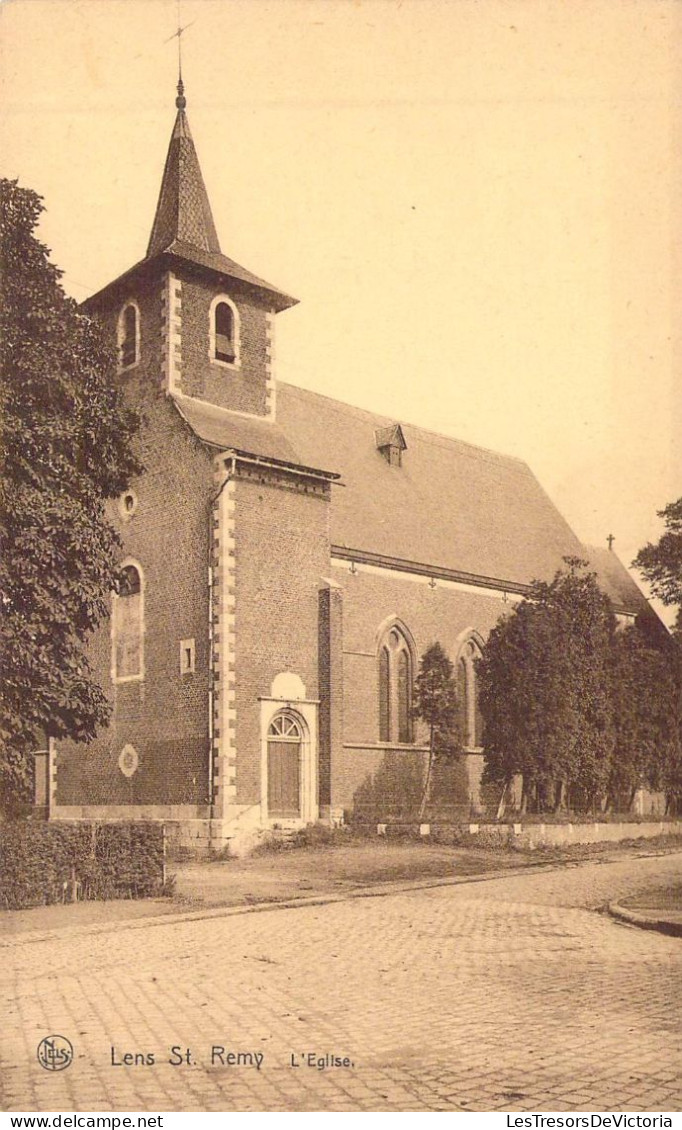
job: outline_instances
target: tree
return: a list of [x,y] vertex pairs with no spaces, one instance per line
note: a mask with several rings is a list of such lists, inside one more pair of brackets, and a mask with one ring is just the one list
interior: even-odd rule
[[614,710],[616,737],[609,782],[609,796],[615,807],[619,801],[630,809],[636,791],[643,787],[666,791],[668,808],[674,803],[679,791],[679,773],[681,758],[680,701],[680,648],[674,641],[669,639],[662,645],[660,639],[647,634],[640,625],[632,625],[616,635],[615,646]]
[[[665,531],[656,544],[649,543],[639,551],[633,563],[649,583],[653,593],[667,607],[678,606],[677,616],[660,674],[650,680],[650,690],[654,703],[660,703],[660,712],[663,719],[659,744],[658,787],[665,791],[667,811],[679,811],[682,804],[682,497],[657,513],[665,522]],[[646,702],[645,709],[651,709],[651,702]],[[674,722],[672,734],[670,730],[671,718]]]
[[551,583],[534,581],[526,598],[492,630],[478,663],[479,703],[484,722],[485,779],[508,787],[517,774],[523,777],[522,810],[531,802],[539,810],[569,806],[581,810],[591,809],[606,792],[615,737],[613,710],[613,643],[617,623],[609,600],[598,588],[595,575],[584,571],[586,563],[577,558],[565,558],[567,568],[558,572]]
[[0,256],[3,264],[0,362],[2,369],[0,411],[4,467],[0,503],[0,588],[2,673],[0,779],[6,809],[29,794],[32,751],[45,735],[85,740],[107,721],[109,710],[104,694],[94,681],[85,652],[87,637],[108,612],[109,594],[115,585],[118,536],[105,517],[106,500],[118,496],[142,469],[131,447],[139,422],[138,415],[126,407],[116,378],[116,359],[97,324],[81,313],[59,284],[61,274],[33,232],[43,208],[39,195],[4,179],[0,183]]
[[[672,733],[667,729],[663,758],[661,758],[659,784],[666,796],[666,813],[678,815],[682,810],[682,627],[671,636],[668,660],[667,679],[665,684],[669,689],[666,714],[666,727],[672,722]],[[678,625],[682,618],[678,615]]]
[[639,569],[650,585],[653,593],[667,607],[679,605],[676,631],[682,632],[682,497],[667,506],[657,514],[664,519],[666,529],[656,544],[649,543],[639,551],[633,563],[633,567]]
[[419,818],[424,817],[434,765],[437,758],[458,753],[462,747],[459,733],[456,684],[453,674],[453,665],[440,644],[436,641],[425,651],[420,660],[419,671],[415,680],[413,713],[415,717],[424,721],[429,727],[429,759],[420,808]]

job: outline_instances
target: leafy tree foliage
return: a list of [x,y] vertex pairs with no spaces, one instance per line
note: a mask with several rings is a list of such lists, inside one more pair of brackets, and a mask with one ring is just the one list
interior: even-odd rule
[[418,673],[415,681],[413,710],[415,717],[425,722],[429,728],[429,760],[420,809],[420,819],[425,812],[434,765],[437,758],[455,754],[461,750],[461,739],[459,731],[456,684],[453,673],[453,665],[441,645],[436,641],[422,654]]
[[632,566],[640,570],[649,583],[654,594],[667,606],[679,606],[676,630],[682,634],[682,497],[657,513],[664,519],[666,530],[656,544],[649,543],[640,550]]
[[48,249],[33,234],[43,208],[40,197],[11,180],[0,181],[0,254],[3,265],[0,363],[2,367],[0,410],[4,464],[0,507],[2,547],[0,574],[3,679],[1,727],[0,786],[6,801],[26,795],[30,779],[31,751],[44,735],[88,740],[107,719],[109,710],[103,693],[93,680],[83,647],[90,632],[107,613],[109,592],[114,587],[118,537],[104,514],[106,501],[124,491],[131,477],[142,470],[130,446],[140,420],[125,405],[115,379],[116,361],[97,324],[81,313],[59,283],[61,272],[50,262]]
[[666,714],[666,725],[674,727],[667,738],[659,770],[661,787],[666,794],[667,813],[679,815],[682,811],[682,630],[678,630],[671,639],[667,684],[670,688],[669,710]]
[[656,544],[649,543],[638,552],[633,564],[650,584],[653,593],[667,607],[679,606],[671,639],[657,670],[650,668],[647,700],[641,708],[647,718],[657,709],[660,751],[656,774],[657,786],[665,791],[668,810],[679,812],[682,808],[682,497],[657,513],[665,522],[665,531]]
[[677,806],[682,782],[682,662],[682,651],[676,641],[670,640],[663,647],[658,639],[649,638],[639,626],[634,625],[617,634],[615,645],[615,670],[614,693],[616,736],[609,781],[609,795],[615,807],[630,808],[636,789],[645,787],[666,792],[668,808]]
[[539,809],[567,807],[588,811],[607,788],[615,735],[613,685],[613,652],[616,622],[610,602],[597,586],[595,575],[584,571],[586,563],[576,558],[566,558],[567,569],[556,574],[551,584],[535,581],[528,596],[493,629],[478,665],[480,709],[483,717],[487,780],[509,785],[517,774],[523,775],[523,810],[529,802]]

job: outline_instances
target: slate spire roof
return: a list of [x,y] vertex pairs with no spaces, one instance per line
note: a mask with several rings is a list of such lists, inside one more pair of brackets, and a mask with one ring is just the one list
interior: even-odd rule
[[109,301],[112,293],[128,291],[134,281],[160,265],[174,269],[190,266],[196,272],[197,268],[205,275],[209,272],[219,287],[232,285],[245,286],[267,300],[271,310],[282,311],[297,304],[297,300],[221,253],[220,245],[187,116],[183,81],[180,77],[175,101],[177,112],[166,159],[161,187],[146,256],[123,274],[84,301],[84,309],[97,309],[104,299]]
[[168,150],[157,207],[147,252],[147,259],[169,249],[174,242],[179,241],[200,250],[220,254],[220,247],[209,201],[185,110],[186,102],[183,83],[181,78],[177,87],[178,95],[176,99],[177,114]]

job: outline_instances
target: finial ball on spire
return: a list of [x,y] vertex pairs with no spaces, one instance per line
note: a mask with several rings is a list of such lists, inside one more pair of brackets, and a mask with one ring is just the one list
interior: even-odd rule
[[186,106],[186,99],[184,96],[184,85],[181,77],[177,85],[177,95],[175,103],[178,110],[184,110]]

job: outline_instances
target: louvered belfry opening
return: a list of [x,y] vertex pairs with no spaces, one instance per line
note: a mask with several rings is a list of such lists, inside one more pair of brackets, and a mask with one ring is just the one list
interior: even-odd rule
[[226,302],[219,302],[215,310],[215,358],[223,362],[234,363],[236,354],[235,347],[234,322],[234,315],[232,310]]

